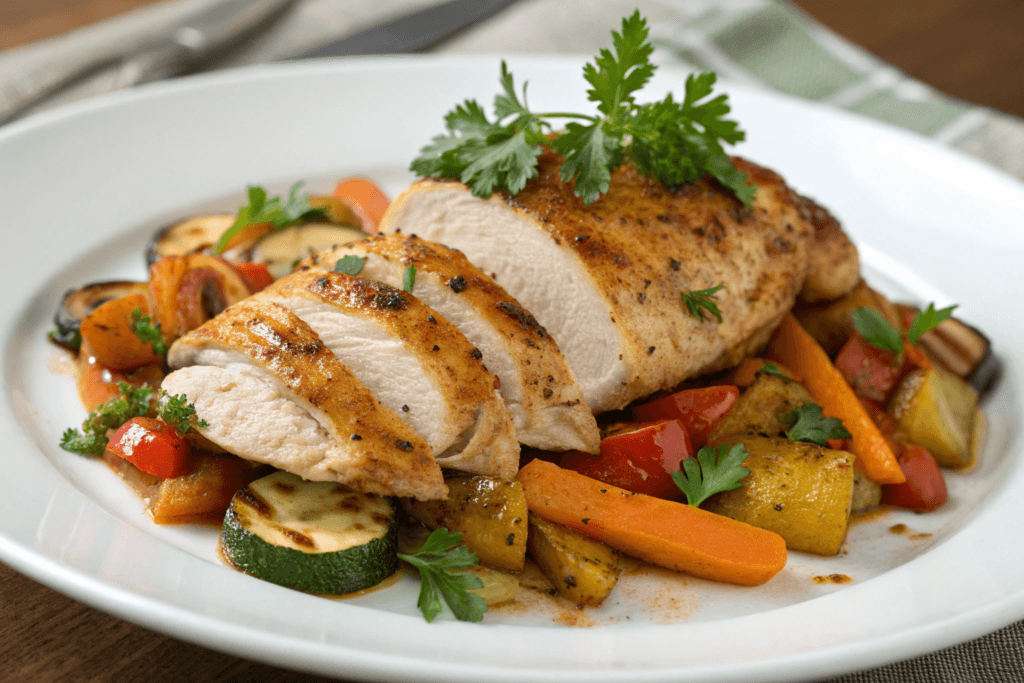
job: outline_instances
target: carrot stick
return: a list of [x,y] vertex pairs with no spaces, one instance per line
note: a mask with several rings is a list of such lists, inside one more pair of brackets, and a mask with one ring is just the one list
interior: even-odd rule
[[[723,380],[724,383],[742,387],[748,387],[752,385],[763,368],[766,361],[760,358],[746,358]],[[777,370],[791,379],[799,383],[803,381],[799,374],[788,368],[780,363],[774,363]]]
[[787,315],[774,333],[769,344],[769,358],[778,360],[802,375],[804,379],[804,385],[816,402],[821,406],[823,415],[839,418],[851,434],[850,451],[857,456],[855,464],[870,480],[883,484],[903,483],[906,479],[889,445],[848,384],[821,347],[800,325],[792,315]]
[[658,565],[714,581],[750,586],[763,584],[783,568],[787,559],[785,541],[777,534],[691,506],[630,492],[538,459],[522,467],[517,478],[524,490],[528,509],[543,518],[577,530],[622,551]]

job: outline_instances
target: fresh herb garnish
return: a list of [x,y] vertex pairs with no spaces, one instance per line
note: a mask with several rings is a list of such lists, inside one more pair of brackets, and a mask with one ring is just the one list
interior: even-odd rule
[[82,342],[82,336],[79,330],[64,331],[56,327],[46,335],[53,342],[71,350],[79,350]]
[[70,452],[96,457],[102,455],[108,440],[106,435],[108,430],[117,428],[132,418],[145,416],[149,414],[152,408],[153,390],[147,387],[134,388],[126,383],[119,383],[118,388],[121,395],[102,404],[89,414],[83,423],[81,431],[70,428],[65,431],[60,442],[61,448]]
[[689,311],[691,315],[700,320],[703,320],[705,310],[717,319],[718,323],[723,323],[723,318],[717,306],[712,297],[715,293],[724,288],[724,285],[719,285],[711,288],[700,290],[695,290],[682,293],[682,299]]
[[449,572],[448,569],[469,567],[477,564],[477,556],[461,544],[461,533],[452,534],[442,527],[433,531],[418,551],[412,554],[399,553],[398,557],[418,569],[421,579],[421,589],[417,604],[425,619],[430,623],[442,610],[441,597],[457,619],[462,621],[481,622],[487,609],[487,603],[482,597],[470,591],[484,586],[480,578],[471,574]]
[[158,355],[165,355],[167,351],[159,323],[151,323],[150,316],[141,316],[141,309],[137,307],[132,311],[132,330],[136,337],[144,343],[152,345],[153,352]]
[[899,331],[892,327],[884,317],[875,310],[863,307],[852,313],[852,319],[855,329],[863,336],[867,343],[877,348],[890,351],[895,354],[900,354],[903,349],[902,336]]
[[822,409],[819,405],[812,403],[807,403],[792,411],[780,416],[780,421],[791,427],[785,433],[789,440],[812,443],[821,446],[828,446],[828,439],[847,439],[852,437],[851,433],[847,430],[839,418],[822,418]]
[[[160,418],[168,424],[174,426],[177,432],[183,435],[189,432],[196,414],[195,405],[188,402],[186,394],[171,395],[166,392],[161,392],[157,413]],[[200,427],[208,427],[209,423],[201,418],[195,423]]]
[[912,344],[916,344],[923,334],[939,325],[943,321],[951,317],[953,310],[958,307],[955,305],[940,310],[936,310],[933,303],[929,303],[927,310],[918,312],[909,328],[907,335],[908,341]]
[[345,255],[336,262],[334,271],[354,276],[359,274],[363,268],[367,258],[350,255]]
[[750,470],[741,465],[749,455],[742,444],[721,444],[716,450],[709,446],[704,446],[698,451],[697,456],[685,459],[681,462],[682,470],[671,474],[676,484],[686,496],[688,504],[697,507],[708,498],[717,493],[742,487],[741,479],[750,474]]
[[[512,74],[502,62],[500,83],[504,92],[495,97],[495,121],[491,122],[476,100],[466,100],[444,117],[448,134],[435,137],[409,168],[420,176],[456,178],[470,187],[473,194],[484,198],[500,187],[515,196],[537,172],[537,160],[541,147],[550,146],[564,156],[560,172],[563,182],[575,181],[574,191],[588,206],[607,190],[612,171],[629,155],[641,173],[650,174],[670,186],[697,181],[709,172],[749,207],[756,190],[732,164],[721,145],[741,142],[745,136],[735,122],[722,118],[730,112],[725,94],[706,101],[717,78],[713,72],[688,77],[682,102],[678,102],[670,95],[658,103],[636,104],[633,94],[648,82],[656,68],[649,60],[652,50],[646,21],[638,11],[622,21],[622,33],[612,32],[614,52],[604,49],[584,70],[584,78],[592,86],[587,97],[598,104],[599,116],[565,112],[533,113],[528,108],[524,83],[522,102],[517,95]],[[547,138],[552,126],[546,119],[573,119],[557,137]]]
[[248,186],[248,204],[240,208],[235,223],[222,235],[215,248],[216,253],[222,253],[232,238],[250,224],[270,223],[276,230],[305,221],[326,218],[326,209],[321,207],[311,207],[308,194],[299,194],[303,182],[298,182],[291,187],[287,199],[276,196],[268,198],[267,190],[260,186]]
[[412,293],[414,287],[416,275],[416,267],[413,265],[409,265],[405,270],[403,274],[403,290],[409,293]]
[[780,370],[775,364],[765,361],[764,361],[761,368],[754,374],[758,376],[764,374],[775,376],[781,378],[785,383],[795,382],[792,378]]

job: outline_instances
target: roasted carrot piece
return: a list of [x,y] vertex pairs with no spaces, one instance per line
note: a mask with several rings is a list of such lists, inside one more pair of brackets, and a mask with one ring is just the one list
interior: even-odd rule
[[763,584],[783,568],[787,559],[785,541],[777,534],[691,506],[627,491],[538,459],[521,468],[517,479],[524,488],[528,510],[547,520],[568,526],[624,552],[658,565],[714,581],[750,586]]
[[356,177],[343,180],[339,182],[334,191],[334,196],[346,203],[360,219],[361,225],[364,231],[373,234],[377,232],[377,227],[389,204],[388,198],[378,186],[368,179]]
[[883,484],[904,483],[905,477],[889,445],[848,384],[821,347],[800,325],[791,314],[787,314],[769,341],[769,358],[783,363],[803,376],[805,387],[827,416],[839,418],[851,434],[850,449],[857,457],[855,466],[873,481]]
[[[742,387],[748,387],[752,385],[756,379],[758,374],[764,367],[766,360],[759,358],[746,358],[722,381],[726,384],[730,384]],[[778,362],[774,362],[775,369],[791,379],[799,383],[803,381],[799,374],[790,369]]]
[[95,309],[82,320],[80,328],[83,339],[88,342],[93,354],[102,365],[115,370],[128,370],[161,362],[161,358],[154,352],[151,344],[144,342],[133,332],[132,312],[138,308],[141,317],[149,314],[149,306],[145,294],[137,293],[104,303]]

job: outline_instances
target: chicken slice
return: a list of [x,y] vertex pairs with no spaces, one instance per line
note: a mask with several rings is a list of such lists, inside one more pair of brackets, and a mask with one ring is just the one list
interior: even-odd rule
[[814,227],[815,233],[810,251],[808,271],[800,293],[801,300],[810,303],[815,303],[838,299],[852,291],[860,280],[860,268],[859,253],[856,247],[843,230],[840,224],[829,211],[809,198],[801,198],[804,205],[804,214]]
[[339,259],[346,255],[366,258],[359,275],[399,288],[408,266],[416,267],[414,295],[451,321],[483,355],[482,362],[500,379],[500,394],[513,421],[519,442],[539,449],[561,451],[574,449],[597,453],[600,439],[596,421],[583,400],[582,391],[553,338],[503,289],[459,252],[436,243],[401,235],[379,236],[364,241],[335,247],[311,258],[303,266],[332,271]]
[[[732,161],[757,187],[757,196],[750,210],[712,178],[672,188],[638,173],[628,161],[613,172],[608,193],[587,207],[559,177],[560,156],[547,149],[538,158],[538,174],[515,198],[499,192],[486,199],[476,198],[459,182],[426,180],[414,184],[392,203],[381,224],[382,231],[412,233],[459,249],[530,311],[557,342],[582,387],[585,400],[594,413],[619,408],[633,400],[673,386],[690,377],[731,366],[759,347],[793,304],[806,273],[813,228],[801,214],[799,198],[776,173],[737,158]],[[711,296],[724,318],[720,324],[707,310],[701,318],[690,314],[682,299],[684,293],[720,286],[724,287]]]
[[443,498],[448,493],[440,470],[423,438],[376,399],[297,316],[275,303],[250,299],[237,304],[175,342],[167,358],[174,371],[164,379],[162,388],[172,395],[185,394],[208,426],[198,428],[205,437],[240,457],[274,466],[311,480],[339,482],[360,491],[425,499]]
[[257,300],[271,301],[288,309],[312,328],[325,345],[385,407],[393,411],[427,441],[433,455],[442,467],[512,479],[518,470],[519,448],[513,425],[496,388],[498,380],[482,365],[481,354],[452,323],[410,294],[384,284],[340,273],[309,270],[288,275],[253,297]]

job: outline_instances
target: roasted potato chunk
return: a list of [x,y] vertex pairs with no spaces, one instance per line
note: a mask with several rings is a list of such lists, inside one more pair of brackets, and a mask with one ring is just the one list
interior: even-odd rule
[[849,294],[839,299],[822,304],[798,304],[793,310],[793,314],[804,328],[822,347],[831,357],[837,353],[855,331],[851,316],[857,310],[863,307],[875,310],[880,314],[897,330],[902,329],[896,308],[886,297],[871,288],[861,280]]
[[530,555],[559,592],[560,596],[581,606],[586,605],[595,606],[600,605],[615,586],[619,572],[617,556],[612,548],[577,531],[543,519],[531,513],[529,517],[529,534],[527,542]]
[[789,427],[781,421],[780,417],[812,401],[811,396],[801,384],[794,382],[788,382],[779,377],[764,374],[760,376],[739,398],[733,407],[715,426],[709,436],[709,443],[723,443],[728,435],[737,434],[754,434],[772,437],[780,436]]
[[718,494],[703,504],[706,509],[776,533],[784,538],[789,549],[824,555],[836,555],[845,536],[851,506],[854,472],[853,468],[854,456],[844,451],[836,451],[809,443],[787,441],[759,436],[735,436],[725,438],[725,443],[742,443],[749,454],[743,465],[751,470],[740,488]]
[[525,560],[527,528],[527,507],[521,485],[516,482],[507,482],[494,477],[479,475],[468,477],[453,477],[446,481],[449,491],[447,499],[425,501],[409,500],[406,507],[413,517],[429,528],[434,529],[444,527],[453,533],[458,532],[469,550],[476,553],[480,562],[498,568],[513,571],[521,571]]
[[943,467],[959,467],[967,464],[972,460],[974,426],[979,397],[976,390],[957,376],[934,366],[926,370],[915,370],[904,379],[891,401],[890,410],[897,422],[897,436],[907,443],[924,446]]
[[881,502],[882,498],[882,489],[881,485],[869,479],[861,472],[855,470],[854,475],[853,489],[851,507],[851,514],[862,512],[878,506]]

